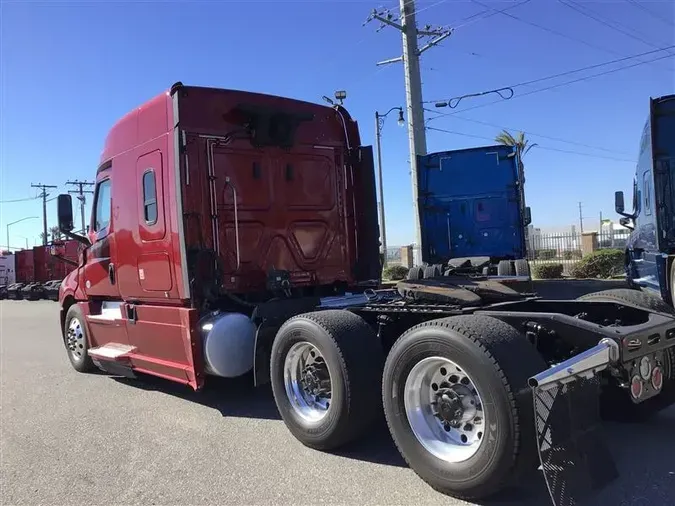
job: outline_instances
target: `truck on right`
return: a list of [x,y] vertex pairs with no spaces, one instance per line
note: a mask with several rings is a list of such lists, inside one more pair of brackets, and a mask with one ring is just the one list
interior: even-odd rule
[[631,230],[625,249],[625,270],[628,284],[657,296],[672,306],[674,302],[673,291],[675,284],[675,191],[673,185],[675,181],[675,94],[650,99],[648,117],[641,136],[638,159],[634,178],[631,211],[626,210],[623,191],[615,192],[615,209],[622,217],[620,223]]

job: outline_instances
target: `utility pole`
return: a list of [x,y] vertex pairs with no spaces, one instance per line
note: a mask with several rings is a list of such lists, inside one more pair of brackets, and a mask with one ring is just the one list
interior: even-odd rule
[[[422,242],[420,226],[418,195],[418,156],[424,156],[427,151],[422,98],[422,90],[419,58],[422,53],[435,46],[451,35],[452,30],[448,28],[433,28],[428,24],[422,31],[417,28],[415,16],[416,12],[414,0],[400,0],[400,13],[397,18],[388,10],[373,10],[366,23],[376,20],[381,23],[378,31],[387,26],[393,27],[402,33],[403,55],[377,63],[377,65],[385,65],[402,61],[404,65],[404,73],[406,92],[406,106],[409,126],[408,126],[413,203],[415,226],[415,240],[418,248],[422,248]],[[418,48],[418,40],[421,36],[431,38],[423,47]]]
[[84,190],[85,186],[89,187],[95,185],[95,182],[91,182],[75,180],[76,181],[67,181],[66,185],[78,186],[78,190],[69,190],[68,193],[75,194],[80,202],[80,206],[82,229],[81,233],[84,235],[86,233],[85,226],[85,207],[86,199],[85,194],[93,194],[94,192],[90,190]]
[[35,184],[31,184],[31,187],[36,188],[40,188],[42,192],[40,196],[42,198],[43,206],[43,245],[46,246],[48,237],[47,226],[47,208],[46,204],[48,195],[47,189],[53,189],[58,187],[53,185]]
[[582,202],[578,202],[579,212],[579,213],[580,233],[583,234],[583,223],[582,206]]
[[382,165],[381,146],[381,132],[384,125],[384,120],[388,114],[395,110],[399,112],[398,122],[399,126],[403,126],[405,122],[403,118],[403,109],[400,107],[393,107],[384,114],[380,114],[377,110],[375,113],[376,137],[376,145],[378,169],[379,191],[380,202],[379,206],[380,228],[380,234],[383,253],[383,267],[387,267],[387,245],[386,232],[385,213],[384,202],[383,179]]

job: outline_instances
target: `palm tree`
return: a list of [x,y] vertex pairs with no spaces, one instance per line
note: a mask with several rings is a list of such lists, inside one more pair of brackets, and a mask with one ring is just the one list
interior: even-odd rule
[[[525,182],[523,156],[529,152],[529,150],[538,145],[536,143],[530,144],[528,140],[525,137],[525,133],[521,131],[514,137],[508,130],[504,129],[501,133],[496,136],[495,141],[501,144],[509,146],[515,146],[518,163],[518,175],[520,195],[523,208],[526,206],[525,201],[524,186]],[[525,239],[527,245],[528,243],[528,239],[527,226],[525,229]]]
[[54,227],[50,227],[49,232],[53,241],[62,239],[61,238],[61,234],[60,230],[58,226],[52,226]]

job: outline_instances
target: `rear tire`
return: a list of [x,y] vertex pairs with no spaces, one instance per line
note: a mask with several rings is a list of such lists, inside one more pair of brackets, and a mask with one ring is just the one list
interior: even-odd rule
[[[383,378],[383,399],[385,415],[392,436],[401,454],[416,474],[437,491],[463,499],[476,500],[493,495],[519,478],[522,471],[536,468],[537,456],[532,394],[527,385],[528,378],[548,368],[546,363],[521,334],[511,326],[492,317],[473,315],[463,315],[423,323],[409,330],[396,341],[387,358]],[[482,420],[471,419],[471,430],[482,428],[487,433],[475,434],[476,439],[467,439],[473,452],[465,451],[467,440],[450,441],[455,429],[448,431],[447,424],[440,431],[434,424],[437,420],[423,414],[432,410],[431,399],[435,398],[432,392],[461,387],[467,383],[454,383],[452,370],[442,367],[437,370],[440,375],[451,374],[434,390],[432,381],[408,384],[422,366],[440,360],[450,360],[459,371],[463,371],[477,392],[475,405],[484,407]],[[427,405],[414,403],[408,399],[421,385],[430,390]],[[465,397],[461,398],[463,416],[471,415],[470,408],[464,404]],[[443,401],[439,401],[432,409],[437,409]],[[468,427],[460,425],[462,433]]]
[[85,320],[85,316],[79,306],[76,303],[71,306],[67,312],[64,324],[64,342],[71,364],[76,371],[84,373],[94,371],[96,367],[88,353],[89,346],[89,342]]
[[525,259],[518,259],[514,261],[515,268],[515,272],[516,276],[530,277],[531,273],[530,272],[529,262]]
[[424,279],[430,279],[442,276],[442,271],[440,266],[438,265],[432,265],[430,266],[426,266],[424,269]]
[[[271,383],[275,401],[282,418],[290,431],[303,445],[320,450],[332,450],[351,442],[363,434],[381,413],[380,381],[383,362],[383,352],[371,327],[359,316],[345,310],[327,310],[303,314],[292,318],[283,324],[276,336],[271,351]],[[317,379],[330,386],[330,393],[323,392],[309,396],[303,386],[318,386]],[[305,362],[299,362],[299,356],[307,350]],[[324,382],[328,372],[328,383]]]
[[[665,352],[664,368],[664,383],[660,394],[639,404],[633,404],[628,391],[612,385],[602,390],[601,397],[601,413],[604,418],[618,421],[633,422],[645,421],[669,406],[675,404],[675,351],[671,348]],[[643,308],[668,314],[675,315],[675,309],[659,298],[638,290],[628,289],[611,289],[581,296],[576,300],[619,302],[625,302]]]
[[515,274],[513,265],[511,261],[507,260],[503,260],[498,263],[497,270],[499,276],[512,276]]
[[423,279],[424,275],[424,268],[420,267],[413,267],[408,270],[407,280],[414,280],[414,281],[418,280]]

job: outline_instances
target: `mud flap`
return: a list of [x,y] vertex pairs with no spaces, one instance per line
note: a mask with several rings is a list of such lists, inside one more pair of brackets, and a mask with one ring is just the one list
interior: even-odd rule
[[599,404],[600,385],[598,375],[594,374],[590,378],[578,377],[572,380],[533,388],[534,404],[539,457],[552,502],[556,506],[577,506],[613,481],[618,475],[615,462],[605,442],[600,419]]

